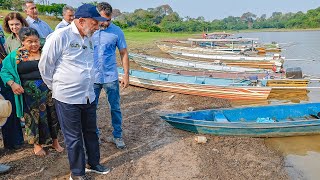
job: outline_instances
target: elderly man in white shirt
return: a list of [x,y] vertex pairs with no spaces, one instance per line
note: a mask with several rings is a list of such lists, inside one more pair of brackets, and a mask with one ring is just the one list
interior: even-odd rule
[[63,8],[63,18],[61,22],[56,26],[55,30],[57,30],[57,29],[65,27],[71,24],[71,23],[74,19],[74,8],[68,5],[65,5]]
[[[93,45],[91,39],[92,34],[99,29],[99,22],[108,20],[100,16],[95,6],[88,4],[84,4],[78,8],[75,14],[75,19],[69,26],[57,30],[49,35],[43,49],[39,64],[39,69],[43,80],[52,91],[53,97],[55,101],[56,110],[65,141],[71,172],[70,179],[78,179],[85,178],[85,172],[94,172],[102,174],[106,174],[111,170],[105,167],[100,164],[100,155],[98,137],[96,133],[96,110],[95,95],[93,87],[94,77],[93,60]],[[85,169],[86,162],[83,142],[84,142],[88,159],[89,168]]]

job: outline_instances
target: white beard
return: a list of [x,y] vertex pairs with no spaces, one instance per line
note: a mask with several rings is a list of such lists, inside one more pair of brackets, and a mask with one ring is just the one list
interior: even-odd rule
[[94,32],[93,32],[88,28],[84,28],[84,33],[85,33],[87,37],[91,37],[92,36]]

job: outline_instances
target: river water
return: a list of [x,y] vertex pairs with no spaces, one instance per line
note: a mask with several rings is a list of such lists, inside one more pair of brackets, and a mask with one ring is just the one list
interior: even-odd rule
[[[259,38],[259,42],[265,43],[278,42],[283,49],[282,53],[280,54],[286,58],[284,65],[285,68],[292,67],[301,67],[303,73],[308,75],[314,79],[320,79],[320,31],[300,31],[296,32],[267,32],[245,33],[235,34],[244,38]],[[320,179],[320,135],[315,135],[313,136],[285,137],[281,138],[269,138],[265,139],[266,144],[270,147],[282,152],[285,157],[285,165],[291,179],[313,179],[317,180]],[[243,102],[234,102],[233,106],[248,105],[258,105],[275,104],[292,103],[315,102],[320,102],[320,89],[311,89],[307,94],[292,92],[280,94],[273,94],[267,101]],[[315,81],[308,86],[312,87],[320,87],[319,81]]]

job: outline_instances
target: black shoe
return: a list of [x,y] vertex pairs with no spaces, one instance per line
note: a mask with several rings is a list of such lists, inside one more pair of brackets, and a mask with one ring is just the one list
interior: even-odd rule
[[95,167],[86,168],[85,171],[88,172],[94,172],[100,174],[106,174],[110,172],[110,169],[106,167],[99,164],[100,165],[96,165]]
[[86,175],[80,176],[71,175],[73,174],[71,173],[69,180],[90,180],[90,177],[89,179]]

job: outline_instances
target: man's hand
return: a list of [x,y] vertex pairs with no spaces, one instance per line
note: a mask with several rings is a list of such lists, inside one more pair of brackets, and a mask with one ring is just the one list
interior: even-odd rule
[[121,88],[124,89],[128,87],[129,85],[129,75],[128,74],[124,74],[122,77],[121,84]]

